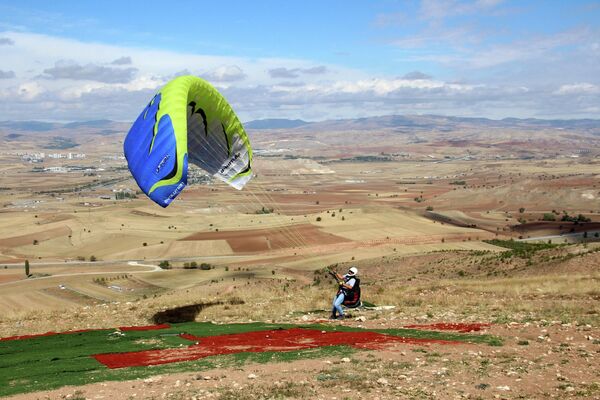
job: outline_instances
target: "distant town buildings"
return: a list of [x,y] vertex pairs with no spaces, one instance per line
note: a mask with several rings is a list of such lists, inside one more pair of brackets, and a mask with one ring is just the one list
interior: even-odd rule
[[86,154],[82,153],[73,153],[69,152],[69,153],[62,154],[64,153],[58,153],[48,154],[48,157],[54,159],[61,159],[63,158],[71,160],[72,159],[84,159],[86,158]]
[[70,160],[77,159],[86,159],[86,153],[53,153],[47,154],[44,152],[40,152],[38,153],[18,153],[22,161],[27,162],[36,163],[43,162],[46,157],[52,159],[66,159]]
[[56,166],[54,167],[49,167],[44,169],[45,172],[64,173],[68,172],[68,169],[65,167],[60,166]]

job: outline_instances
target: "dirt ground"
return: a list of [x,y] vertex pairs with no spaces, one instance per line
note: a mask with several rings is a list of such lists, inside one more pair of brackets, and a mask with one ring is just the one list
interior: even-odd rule
[[[110,149],[90,147],[86,164],[103,167],[102,178],[69,171],[68,175],[36,172],[14,155],[0,159],[0,168],[10,168],[0,194],[0,306],[0,337],[47,332],[149,324],[154,313],[179,306],[236,298],[245,305],[220,305],[204,309],[195,319],[220,323],[263,321],[303,323],[326,318],[335,287],[322,268],[333,263],[341,271],[355,264],[361,272],[365,300],[394,309],[353,314],[366,321],[352,319],[337,323],[370,328],[391,328],[440,322],[481,322],[491,324],[487,332],[504,340],[502,347],[482,345],[424,346],[397,344],[378,350],[348,351],[347,357],[298,361],[285,364],[250,364],[242,367],[163,375],[135,381],[107,382],[16,396],[23,399],[273,399],[286,398],[309,399],[526,399],[565,398],[600,399],[600,253],[590,230],[590,243],[555,247],[536,252],[506,256],[495,246],[481,240],[593,229],[600,224],[598,159],[557,158],[554,148],[545,160],[493,159],[497,149],[484,150],[473,160],[432,161],[427,155],[463,157],[465,143],[443,141],[402,145],[402,151],[416,154],[389,162],[339,162],[338,157],[355,154],[348,149],[324,149],[340,155],[322,160],[302,160],[256,158],[257,177],[241,193],[216,183],[190,185],[167,210],[158,208],[143,196],[116,202],[113,190],[138,190],[123,161],[105,161],[105,154],[120,154],[123,145],[115,138]],[[571,216],[584,215],[591,223],[559,228],[540,220],[550,212],[559,220],[565,212]],[[208,271],[184,270],[184,262],[208,262],[216,267]],[[23,260],[30,259],[33,273],[54,276],[24,279]],[[523,146],[504,137],[497,147],[505,151]],[[173,270],[156,271],[153,267],[162,261],[170,261]],[[374,143],[373,150],[396,151]],[[148,265],[144,267],[128,264],[132,259]],[[59,166],[63,161],[49,161],[47,166]],[[88,265],[93,255],[100,263]]]
[[[373,329],[406,327],[416,324],[423,327],[442,322],[484,322],[490,325],[479,333],[493,335],[503,340],[501,347],[481,344],[421,345],[396,343],[377,350],[348,350],[348,355],[286,363],[250,364],[240,367],[164,375],[124,382],[106,382],[18,396],[14,399],[130,399],[134,398],[213,399],[397,399],[465,398],[488,399],[600,398],[600,345],[598,275],[600,253],[597,246],[570,245],[552,247],[524,256],[504,256],[489,252],[448,252],[358,261],[365,298],[378,304],[395,305],[392,309],[376,311],[354,311],[350,319],[331,323]],[[44,327],[53,326],[56,331],[129,325],[147,325],[152,314],[176,304],[190,304],[201,299],[241,298],[243,305],[217,305],[201,310],[195,320],[222,323],[261,321],[301,323],[321,322],[326,318],[332,288],[326,277],[309,271],[287,269],[283,272],[296,276],[294,282],[259,279],[251,277],[190,288],[184,292],[176,290],[142,301],[87,306],[69,314],[43,313],[0,320],[1,335],[44,332]]]
[[[427,399],[434,398],[455,399],[516,399],[571,398],[594,399],[600,398],[599,342],[600,330],[587,325],[577,326],[556,322],[494,325],[483,331],[505,339],[502,347],[468,344],[419,346],[403,344],[391,345],[382,350],[351,352],[345,357],[266,364],[250,364],[236,369],[219,369],[157,376],[132,381],[96,383],[75,388],[67,387],[51,391],[15,396],[10,399],[164,399],[201,399],[205,398],[226,399],[252,399],[287,398],[310,399]],[[342,324],[377,328],[401,326],[398,321],[375,319],[364,322],[347,321]]]

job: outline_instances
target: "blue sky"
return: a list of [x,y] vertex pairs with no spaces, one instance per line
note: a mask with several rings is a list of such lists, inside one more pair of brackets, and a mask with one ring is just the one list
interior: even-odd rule
[[165,9],[159,1],[42,1],[0,2],[0,119],[80,120],[106,118],[131,121],[156,90],[174,76],[184,73],[197,74],[212,82],[231,101],[243,120],[262,118],[300,118],[311,120],[390,114],[434,114],[483,117],[600,118],[600,1],[423,0],[419,1],[258,1],[178,2]]

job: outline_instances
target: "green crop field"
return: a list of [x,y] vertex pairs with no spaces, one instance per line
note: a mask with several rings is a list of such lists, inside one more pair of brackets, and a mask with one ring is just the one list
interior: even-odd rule
[[208,323],[192,323],[172,324],[164,329],[148,330],[97,330],[67,333],[0,341],[0,396],[58,388],[67,385],[79,385],[102,381],[135,379],[159,374],[188,371],[196,371],[240,365],[247,362],[283,362],[297,359],[316,358],[345,354],[356,350],[347,346],[327,346],[300,350],[280,351],[248,352],[211,356],[190,361],[111,369],[96,360],[92,355],[112,353],[125,353],[148,350],[171,349],[184,349],[195,344],[179,336],[184,333],[196,337],[206,337],[247,333],[261,331],[286,330],[299,327],[312,331],[340,332],[377,333],[400,338],[501,345],[500,338],[488,335],[451,333],[412,329],[396,329],[366,330],[358,328],[315,324],[309,325],[270,324],[260,323],[219,325]]

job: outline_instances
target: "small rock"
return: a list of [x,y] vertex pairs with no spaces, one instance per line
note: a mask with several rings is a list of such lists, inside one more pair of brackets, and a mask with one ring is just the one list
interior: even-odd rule
[[209,376],[203,376],[202,379],[205,380],[210,380],[213,379]]
[[247,378],[250,379],[256,379],[257,377],[257,375],[253,374],[249,374]]
[[382,385],[387,385],[389,384],[387,379],[382,377],[377,380],[377,384],[378,383]]
[[366,317],[364,316],[360,316],[358,317],[357,318],[356,316],[355,321],[364,322],[366,321]]
[[345,357],[340,360],[345,363],[349,363],[351,361],[350,358]]
[[508,386],[497,386],[496,389],[502,391],[510,391],[510,387]]

